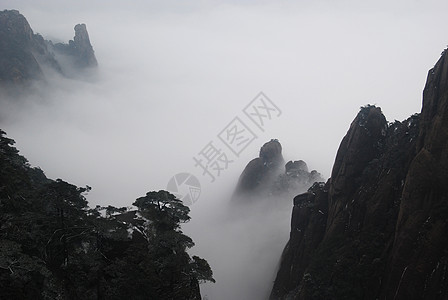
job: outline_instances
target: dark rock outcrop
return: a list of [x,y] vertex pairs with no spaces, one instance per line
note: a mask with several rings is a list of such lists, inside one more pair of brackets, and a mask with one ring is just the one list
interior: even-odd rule
[[307,164],[302,160],[297,161],[290,161],[285,165],[285,169],[284,173],[279,175],[274,183],[271,193],[275,196],[282,195],[286,195],[290,198],[300,192],[306,191],[310,187],[316,182],[321,182],[325,179],[322,178],[320,173],[315,170],[310,171],[309,173]]
[[24,16],[20,14],[17,10],[5,10],[0,12],[0,83],[5,83],[9,82],[18,83],[23,83],[31,79],[43,79],[43,74],[41,64],[46,64],[61,72],[61,69],[53,54],[49,50],[47,44],[41,36],[34,33]]
[[445,52],[430,73],[423,95],[423,106],[421,115],[414,115],[402,122],[397,121],[388,125],[379,108],[372,106],[362,108],[340,145],[330,180],[324,185],[314,186],[305,194],[297,196],[294,200],[290,239],[285,248],[270,299],[448,299],[448,129],[448,64]]
[[68,55],[73,57],[75,66],[81,68],[92,67],[96,67],[98,64],[94,52],[93,48],[90,42],[89,36],[85,24],[78,24],[74,27],[75,33],[74,40],[70,40],[68,44],[64,44],[60,43],[54,45],[55,49],[62,54]]
[[361,109],[354,121],[353,121],[347,134],[343,139],[337,153],[331,176],[332,177],[329,194],[329,213],[328,218],[329,222],[327,230],[331,235],[331,231],[339,231],[345,227],[346,217],[343,212],[353,199],[355,194],[359,188],[362,179],[362,175],[368,164],[373,160],[379,158],[387,131],[387,122],[379,107],[368,106]]
[[285,165],[282,153],[282,147],[278,140],[274,139],[261,146],[259,157],[250,161],[242,173],[235,191],[233,199],[240,202],[248,202],[262,198],[273,197],[276,201],[280,198],[284,198],[288,199],[299,192],[305,191],[315,182],[323,180],[320,174],[316,170],[308,171],[308,166],[303,160],[295,161],[290,161]]
[[283,252],[280,267],[278,271],[271,298],[276,299],[284,296],[289,293],[297,293],[298,289],[297,283],[300,282],[318,245],[322,241],[325,229],[328,206],[327,200],[328,194],[328,185],[321,183],[315,183],[309,190],[309,192],[295,197],[291,223],[291,229],[290,238]]
[[286,173],[293,173],[293,172],[297,173],[301,171],[309,172],[308,171],[308,167],[306,163],[302,160],[298,160],[300,161],[290,161],[285,165],[285,169]]
[[424,89],[419,136],[417,141],[416,154],[409,168],[403,190],[397,221],[393,248],[388,264],[388,271],[382,293],[387,297],[395,297],[399,299],[423,298],[428,299],[448,299],[448,276],[447,272],[448,264],[448,67],[447,54],[446,50],[433,69],[429,71],[427,82]]
[[89,38],[85,24],[79,24],[75,26],[75,39],[68,44],[57,44],[55,47],[52,42],[46,40],[40,35],[34,33],[25,17],[16,10],[4,10],[0,12],[0,84],[22,84],[37,79],[44,79],[44,68],[50,68],[61,74],[67,74],[67,70],[61,67],[61,63],[57,60],[57,51],[61,52],[73,58],[75,66],[81,68],[98,66]]
[[282,147],[278,140],[274,139],[266,143],[261,147],[259,157],[250,161],[240,176],[236,189],[235,194],[239,195],[247,193],[255,193],[260,189],[264,188],[275,180],[276,177],[280,174],[284,164],[284,159],[282,155]]

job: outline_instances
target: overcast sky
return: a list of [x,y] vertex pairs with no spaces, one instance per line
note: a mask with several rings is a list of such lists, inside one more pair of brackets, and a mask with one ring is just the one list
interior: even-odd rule
[[[272,138],[280,139],[286,160],[305,160],[311,169],[316,169],[328,178],[340,142],[360,107],[368,103],[380,106],[389,121],[400,120],[420,111],[422,92],[428,71],[435,63],[448,42],[446,27],[447,1],[160,1],[75,1],[1,0],[0,9],[18,9],[28,20],[33,30],[54,41],[67,41],[73,37],[75,23],[86,23],[99,65],[98,74],[94,80],[50,78],[48,87],[38,87],[33,95],[20,104],[3,104],[1,127],[17,142],[17,146],[33,166],[40,166],[50,178],[60,178],[80,186],[89,185],[93,188],[87,199],[93,204],[109,204],[127,206],[150,190],[165,189],[170,178],[180,172],[190,172],[199,178],[202,188],[201,198],[192,207],[193,221],[190,230],[200,234],[192,237],[199,245],[199,252],[211,261],[214,270],[219,259],[203,247],[210,239],[209,228],[204,228],[204,216],[232,192],[239,175],[249,160],[257,156],[261,145]],[[212,184],[192,160],[209,142],[213,142],[233,161]],[[239,117],[257,136],[237,158],[216,137],[235,117]],[[262,90],[282,112],[267,122],[262,131],[247,119],[242,111]],[[288,237],[289,211],[281,223],[283,239]],[[274,260],[278,260],[283,243],[278,243]],[[234,236],[240,229],[228,228],[227,235]]]
[[[330,174],[337,147],[360,107],[368,103],[380,105],[389,121],[400,120],[420,110],[422,91],[428,71],[434,64],[447,44],[448,35],[445,30],[446,1],[350,1],[312,1],[154,1],[22,1],[2,0],[2,8],[17,9],[25,15],[35,32],[55,41],[66,41],[73,37],[73,26],[78,23],[86,23],[99,63],[99,76],[95,82],[60,80],[53,89],[45,89],[44,100],[19,111],[2,125],[33,165],[41,166],[51,178],[60,177],[80,185],[92,185],[91,202],[125,204],[147,190],[164,188],[172,175],[184,171],[196,174],[205,189],[214,189],[228,179],[235,179],[249,159],[257,156],[259,147],[271,138],[277,138],[282,143],[286,159],[302,159],[327,178]],[[281,116],[272,120],[248,147],[211,186],[194,165],[193,157],[225,127],[262,90],[282,111]]]

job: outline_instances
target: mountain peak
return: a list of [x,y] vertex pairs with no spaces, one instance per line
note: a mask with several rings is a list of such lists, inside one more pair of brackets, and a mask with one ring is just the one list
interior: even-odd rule
[[270,299],[363,299],[445,299],[447,295],[448,241],[447,235],[448,201],[448,71],[447,50],[441,58],[429,72],[423,95],[423,107],[420,115],[416,114],[402,122],[398,121],[388,124],[380,108],[368,105],[362,108],[352,123],[338,150],[330,180],[324,185],[315,185],[306,193],[295,198],[292,216],[290,240],[285,248]]
[[71,39],[68,44],[62,43],[58,43],[54,45],[57,52],[61,54],[70,56],[74,58],[73,65],[78,68],[96,67],[98,64],[94,52],[92,45],[91,45],[89,36],[86,24],[78,24],[74,26],[75,35],[72,41]]
[[264,144],[261,148],[259,153],[259,157],[263,162],[264,163],[269,165],[272,164],[276,164],[284,161],[282,154],[282,147],[280,143],[277,139],[271,139],[270,141]]
[[46,46],[37,39],[25,17],[16,10],[4,10],[0,12],[0,83],[8,82],[21,83],[29,79],[40,79],[44,76],[38,61],[41,51],[37,51],[36,56],[32,53],[34,49],[46,49]]
[[[8,83],[21,84],[32,80],[45,78],[43,70],[48,67],[58,72],[58,73],[67,75],[71,71],[69,69],[75,67],[79,68],[96,67],[97,63],[85,24],[79,24],[75,26],[75,37],[67,44],[59,43],[55,45],[50,41],[45,40],[41,35],[34,33],[30,25],[24,16],[17,10],[4,10],[0,12],[0,83]],[[66,65],[67,69],[63,68],[60,59],[59,54],[67,55],[74,63]]]
[[251,202],[251,200],[262,198],[289,199],[290,196],[307,190],[314,182],[323,180],[320,174],[315,170],[309,172],[307,164],[303,160],[293,161],[289,161],[285,166],[285,161],[282,154],[282,147],[280,143],[277,139],[272,139],[261,147],[258,158],[251,160],[246,166],[239,179],[234,195],[233,199],[242,202]]

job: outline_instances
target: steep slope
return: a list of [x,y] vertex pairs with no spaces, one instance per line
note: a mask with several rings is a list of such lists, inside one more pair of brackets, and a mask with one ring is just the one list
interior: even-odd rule
[[396,228],[393,250],[389,261],[388,276],[383,288],[383,296],[404,299],[414,298],[440,299],[448,297],[448,278],[447,274],[448,260],[448,96],[448,71],[447,50],[444,53],[435,66],[429,73],[426,85],[423,94],[423,105],[421,115],[420,130],[416,150],[417,154],[411,163],[405,182]]
[[68,44],[58,43],[54,45],[57,52],[70,56],[74,58],[73,65],[79,68],[94,67],[98,65],[94,52],[93,48],[91,44],[87,29],[85,24],[78,24],[74,27],[75,33],[74,40],[70,40]]
[[[71,71],[67,69],[74,67],[80,69],[97,66],[97,62],[89,38],[85,24],[79,24],[75,26],[75,38],[67,44],[58,44],[54,45],[51,41],[44,40],[42,36],[34,33],[25,17],[16,10],[4,10],[0,12],[0,84],[22,84],[37,79],[44,79],[44,68],[50,68],[61,74],[67,74]],[[62,64],[58,59],[58,54],[68,56],[74,62]]]
[[25,17],[15,10],[5,10],[0,12],[0,83],[5,82],[22,83],[31,79],[43,79],[43,74],[41,64],[47,64],[60,72],[61,68],[55,59],[53,54],[49,52],[46,42],[40,35],[34,34],[30,26]]
[[388,125],[379,108],[372,106],[363,107],[350,127],[339,148],[330,180],[325,184],[315,185],[306,194],[295,197],[292,218],[290,240],[285,248],[270,299],[446,299],[448,295],[447,286],[448,222],[448,80],[448,69],[445,52],[430,73],[424,92],[421,116],[415,115],[402,122],[397,121]]

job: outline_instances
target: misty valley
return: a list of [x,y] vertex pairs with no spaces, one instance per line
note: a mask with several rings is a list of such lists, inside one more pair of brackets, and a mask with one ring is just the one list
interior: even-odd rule
[[[128,4],[112,0],[109,8],[70,1],[71,9],[53,1],[41,7],[29,0],[15,6],[12,2],[0,10],[0,299],[92,299],[231,300],[448,299],[448,53],[431,44],[431,51],[443,51],[427,74],[418,114],[394,93],[398,105],[366,100],[363,88],[382,91],[371,97],[380,98],[386,88],[408,88],[423,67],[407,70],[399,64],[389,72],[401,72],[404,79],[376,76],[382,61],[371,56],[394,38],[380,39],[371,25],[377,23],[377,11],[389,22],[387,11],[350,6],[325,8],[287,2],[283,4],[222,1],[197,4],[171,1]],[[314,32],[332,30],[330,24],[312,29],[303,24],[314,24],[314,17],[353,31],[334,30],[344,39],[346,32],[355,43],[377,38],[384,43],[365,55],[360,51],[351,51],[349,45],[318,41]],[[402,120],[387,121],[385,114],[389,108],[407,116]],[[297,44],[286,42],[297,29],[304,30]],[[352,93],[363,102],[343,102],[341,95]],[[304,92],[303,98],[290,95],[289,88]],[[360,30],[343,20],[353,20],[366,27]],[[434,12],[419,11],[432,19]],[[407,64],[406,54],[396,54]],[[244,26],[232,27],[228,20]],[[327,52],[338,53],[337,59]]]

